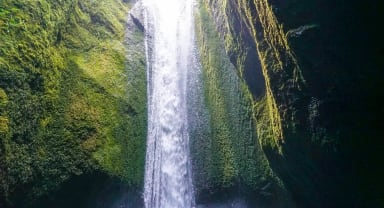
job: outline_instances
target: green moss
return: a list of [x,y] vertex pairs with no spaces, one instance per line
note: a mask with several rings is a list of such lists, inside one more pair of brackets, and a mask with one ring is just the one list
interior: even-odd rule
[[[202,2],[197,19],[197,31],[201,57],[203,72],[205,95],[210,117],[211,134],[210,137],[210,154],[207,154],[205,165],[209,167],[205,177],[211,177],[213,182],[208,189],[212,192],[228,188],[233,188],[240,185],[251,191],[256,191],[261,185],[267,181],[279,181],[271,170],[267,160],[259,144],[254,117],[253,98],[239,72],[231,63],[225,51],[225,46],[217,31],[211,16]],[[197,184],[198,191],[202,187],[207,186],[207,184]],[[226,38],[227,41],[235,39],[227,35]]]
[[6,105],[8,102],[8,97],[4,90],[0,88],[0,108],[3,109]]
[[[282,90],[285,86],[293,85],[289,84],[271,88],[271,77],[276,73],[286,74],[283,63],[287,59],[294,63],[295,70],[300,75],[296,60],[290,51],[284,34],[281,27],[277,23],[272,11],[268,4],[264,1],[256,1],[220,2],[213,0],[207,0],[203,2],[214,16],[216,27],[219,32],[220,37],[224,42],[225,49],[227,53],[231,58],[232,63],[236,66],[237,72],[240,77],[246,80],[250,88],[253,86],[253,94],[256,99],[255,106],[261,101],[268,106],[262,109],[268,114],[268,117],[256,117],[258,126],[262,126],[269,129],[258,133],[258,139],[265,141],[261,144],[271,147],[281,154],[282,152],[283,135],[281,113],[277,105],[275,88]],[[266,26],[264,31],[256,31],[258,20],[254,18],[257,14],[260,19]],[[258,38],[264,35],[269,37],[263,41],[256,41],[256,34]],[[262,8],[261,14],[255,13],[255,4],[257,4],[257,9]],[[261,136],[266,131],[270,132],[268,137]],[[295,82],[300,83],[301,77],[298,76]],[[253,54],[258,57],[248,57]],[[260,65],[260,72],[258,72],[258,65]],[[257,48],[253,49],[252,43]],[[256,60],[259,58],[261,61],[249,61]],[[261,76],[255,78],[249,76]],[[247,44],[246,48],[243,44]]]
[[[220,48],[219,41],[213,28],[213,24],[209,18],[205,9],[201,6],[200,13],[198,36],[200,39],[200,50],[204,59],[202,59],[202,63],[204,70],[203,74],[204,76],[206,102],[210,113],[210,125],[212,129],[210,137],[212,145],[213,156],[212,161],[211,170],[210,170],[213,182],[216,185],[227,187],[232,186],[237,175],[237,168],[235,165],[233,148],[231,144],[231,133],[228,115],[222,90],[221,88],[223,83],[221,83],[223,77],[219,77],[221,74],[217,71],[226,69],[222,61],[222,52]],[[203,25],[202,22],[210,24],[208,25]]]
[[8,118],[3,116],[0,116],[0,135],[4,135],[8,134],[9,130],[8,122]]
[[[74,176],[96,170],[105,172],[120,179],[131,186],[142,186],[145,146],[145,96],[138,94],[139,99],[135,100],[133,96],[127,96],[134,86],[127,84],[131,75],[126,67],[127,62],[137,60],[127,60],[126,53],[135,53],[136,49],[128,48],[123,44],[126,18],[130,4],[123,1],[108,0],[104,1],[55,1],[51,0],[25,1],[5,0],[0,2],[0,98],[1,134],[7,132],[7,137],[0,137],[4,147],[1,153],[0,164],[6,171],[0,173],[3,177],[0,194],[5,195],[8,205],[14,202],[25,203],[59,188],[60,184]],[[140,93],[146,92],[145,77],[141,76]],[[142,61],[140,67],[145,68]]]
[[[212,131],[209,149],[211,154],[206,154],[205,164],[210,168],[204,176],[211,177],[214,184],[205,185],[197,184],[198,199],[200,190],[208,189],[210,193],[219,192],[223,190],[229,191],[234,190],[238,191],[237,186],[239,185],[242,194],[252,194],[252,198],[258,196],[260,200],[265,200],[273,206],[280,207],[290,206],[291,202],[284,185],[272,170],[263,150],[263,147],[280,151],[282,134],[279,111],[272,93],[268,92],[268,83],[263,81],[264,77],[256,78],[260,82],[265,83],[266,87],[260,87],[257,95],[252,95],[245,81],[247,67],[257,68],[256,62],[250,67],[249,62],[249,54],[253,47],[241,45],[246,41],[251,44],[253,40],[246,36],[237,34],[237,32],[243,33],[249,25],[242,23],[238,25],[239,18],[243,18],[237,10],[238,4],[227,1],[223,2],[206,0],[201,2],[199,13],[197,17],[197,30],[204,78],[206,102],[209,110]],[[233,27],[241,28],[240,32]],[[265,60],[261,60],[263,65]],[[265,75],[260,72],[260,76]],[[250,57],[254,59],[258,57]]]
[[[295,113],[283,106],[277,106],[281,99],[287,99],[282,97],[283,91],[288,92],[290,102],[294,102],[295,98],[294,95],[297,95],[305,83],[302,73],[297,60],[289,45],[282,25],[278,22],[270,4],[265,0],[256,0],[252,2],[241,1],[239,8],[244,8],[243,16],[243,20],[248,23],[249,27],[252,31],[253,37],[257,45],[258,54],[261,61],[262,69],[266,84],[266,100],[262,101],[266,103],[267,108],[265,108],[269,115],[269,120],[261,118],[257,119],[262,122],[266,121],[270,123],[270,128],[273,135],[270,140],[265,142],[265,145],[277,149],[280,154],[282,154],[282,145],[284,142],[284,130],[282,124],[283,122],[295,129]],[[251,10],[252,6],[256,8],[257,13]],[[262,29],[264,31],[258,31],[257,26]],[[258,16],[258,20],[253,17]]]

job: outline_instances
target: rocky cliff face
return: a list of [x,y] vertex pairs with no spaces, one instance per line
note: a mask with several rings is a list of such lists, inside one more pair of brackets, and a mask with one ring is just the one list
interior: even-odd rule
[[[207,108],[204,131],[190,134],[197,203],[216,202],[220,205],[233,196],[233,203],[262,207],[384,207],[382,185],[384,172],[380,165],[384,144],[382,132],[384,110],[380,102],[384,97],[382,84],[384,49],[382,38],[384,34],[378,30],[382,8],[375,1],[317,0],[202,0],[196,19],[203,81],[200,100]],[[50,207],[54,206],[73,207],[140,206],[141,200],[135,189],[127,192],[128,187],[142,187],[146,125],[146,108],[145,63],[142,24],[134,12],[128,15],[131,21],[126,25],[126,19],[132,0],[83,1],[28,1],[2,0],[0,4],[0,207]]]
[[[246,56],[248,49],[242,48],[243,54],[233,54],[232,58],[227,55],[225,48],[227,46],[219,35],[220,25],[226,25],[221,22],[215,22],[208,9],[205,5],[201,4],[196,18],[197,22],[197,32],[203,75],[203,84],[205,100],[208,109],[210,130],[205,137],[198,138],[192,137],[192,155],[195,179],[194,177],[197,203],[213,201],[222,201],[232,197],[244,197],[248,199],[250,206],[285,207],[291,204],[290,197],[281,181],[273,172],[258,140],[258,134],[255,123],[253,111],[252,95],[242,78],[244,71],[237,71],[235,66],[244,67],[242,62],[234,63],[230,61],[236,56]],[[263,93],[263,83],[256,83],[255,88],[259,93]],[[246,64],[253,65],[259,61],[257,59]],[[223,16],[216,18],[222,20]]]
[[[125,33],[128,11],[131,6],[129,1],[25,1],[5,0],[0,2],[0,207],[30,207],[49,194],[46,207],[58,206],[67,207],[85,207],[86,198],[99,198],[90,190],[101,190],[110,187],[109,181],[116,190],[124,190],[124,184],[134,187],[141,187],[144,167],[146,120],[146,112],[145,59],[142,32],[132,21],[129,23],[130,33]],[[106,199],[111,196],[103,193],[100,197]],[[59,199],[67,194],[67,199]]]
[[258,137],[271,165],[293,196],[296,203],[301,207],[376,206],[383,203],[378,190],[370,185],[376,183],[382,184],[380,177],[382,170],[376,165],[383,142],[378,140],[382,134],[378,130],[382,123],[383,108],[376,101],[383,96],[380,82],[383,72],[379,68],[383,66],[379,60],[383,55],[383,45],[379,33],[374,32],[375,25],[369,23],[379,17],[379,10],[371,3],[320,1],[287,1],[283,2],[264,0],[241,1],[224,1],[206,0],[202,3],[208,8],[223,41],[228,55],[242,77],[247,83],[254,99],[254,108]]

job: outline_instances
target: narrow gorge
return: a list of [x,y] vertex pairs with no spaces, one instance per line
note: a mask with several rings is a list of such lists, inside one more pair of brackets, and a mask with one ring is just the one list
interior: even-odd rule
[[384,207],[383,172],[381,165],[384,145],[382,132],[384,112],[381,102],[384,94],[383,84],[384,36],[379,23],[383,19],[382,6],[375,1],[319,0],[117,0],[0,0],[0,208],[89,208],[263,208]]

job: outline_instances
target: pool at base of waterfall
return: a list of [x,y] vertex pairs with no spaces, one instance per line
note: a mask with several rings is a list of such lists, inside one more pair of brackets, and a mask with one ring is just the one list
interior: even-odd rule
[[234,198],[236,199],[231,199],[224,202],[218,202],[206,204],[200,204],[195,207],[197,208],[246,208],[250,207],[248,206],[246,201],[240,198]]

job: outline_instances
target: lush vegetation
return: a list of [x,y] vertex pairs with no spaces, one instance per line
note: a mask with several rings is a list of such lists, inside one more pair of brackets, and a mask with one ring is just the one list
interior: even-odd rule
[[30,0],[26,1],[2,0],[0,6],[0,206],[8,206],[18,202],[23,204],[58,188],[60,184],[74,176],[95,171],[102,171],[119,178],[127,184],[135,186],[142,184],[145,141],[145,93],[145,83],[132,84],[128,82],[130,76],[143,76],[131,74],[144,68],[144,63],[126,66],[127,46],[123,43],[126,19],[130,4],[126,1],[109,0],[103,1]]
[[[236,0],[230,1],[204,0],[212,15],[231,61],[244,77],[255,99],[254,106],[258,138],[275,173],[279,175],[299,207],[377,207],[383,204],[381,187],[374,188],[372,184],[383,183],[382,177],[383,171],[378,165],[377,159],[382,153],[382,133],[377,124],[382,122],[383,114],[378,99],[382,97],[383,62],[381,61],[383,48],[382,33],[377,31],[377,25],[370,23],[382,17],[381,8],[373,2],[349,1],[341,1],[337,4],[330,0],[291,0],[283,1],[261,0]],[[254,87],[263,82],[266,88]],[[361,181],[356,183],[357,177]]]
[[[225,50],[225,46],[216,29],[213,19],[210,14],[206,5],[202,3],[197,16],[197,33],[203,70],[203,76],[206,102],[209,112],[211,131],[209,137],[199,143],[200,145],[196,151],[200,155],[195,155],[195,168],[197,168],[197,178],[194,180],[198,190],[205,194],[215,194],[219,193],[224,196],[228,193],[249,193],[257,194],[253,196],[262,202],[265,199],[273,199],[282,202],[286,202],[284,188],[272,171],[262,149],[258,139],[254,115],[253,98],[243,78],[240,70],[238,71],[231,62]],[[200,200],[204,200],[204,196],[199,195]]]
[[[208,201],[238,195],[264,203],[260,206],[287,207],[292,206],[288,192],[292,194],[294,202],[300,207],[376,207],[384,204],[381,189],[383,170],[377,160],[382,158],[383,142],[382,138],[383,110],[380,100],[383,96],[383,54],[382,33],[373,22],[381,19],[382,9],[376,3],[344,0],[336,4],[331,0],[289,0],[283,1],[261,0],[202,0],[196,18],[197,36],[203,73],[203,88],[208,124],[203,131],[190,134],[197,202]],[[80,202],[87,195],[92,198],[92,207],[99,207],[102,194],[113,201],[129,187],[142,188],[144,165],[146,118],[146,75],[142,28],[126,22],[128,10],[131,6],[129,0],[0,0],[0,207],[73,207],[73,203],[80,207],[90,206],[87,200]],[[107,187],[107,192],[95,192],[100,186]],[[140,198],[137,194],[133,197],[140,203]],[[121,190],[118,194],[111,193],[117,189]]]

